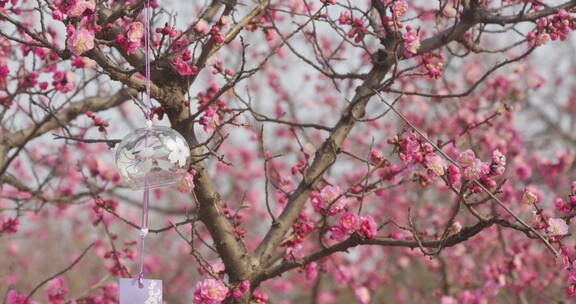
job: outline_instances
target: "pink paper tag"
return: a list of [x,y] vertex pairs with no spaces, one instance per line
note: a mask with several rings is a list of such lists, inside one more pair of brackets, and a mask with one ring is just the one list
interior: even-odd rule
[[138,279],[126,278],[121,278],[119,282],[120,294],[120,304],[162,304],[162,281],[158,280],[142,279],[143,288],[139,288]]

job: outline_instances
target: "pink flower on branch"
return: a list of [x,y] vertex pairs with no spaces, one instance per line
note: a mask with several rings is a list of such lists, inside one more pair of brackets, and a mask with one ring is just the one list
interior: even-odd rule
[[359,228],[360,223],[360,219],[358,215],[356,213],[352,212],[346,212],[340,217],[339,224],[340,227],[344,232],[349,234],[352,233]]
[[393,15],[395,18],[399,18],[403,16],[407,13],[408,7],[408,5],[402,0],[396,0],[392,6],[392,9]]
[[417,54],[419,49],[420,49],[420,39],[417,33],[413,31],[412,31],[410,27],[407,27],[407,32],[402,36],[404,43],[404,50],[405,48],[404,55],[405,57],[409,58]]
[[91,31],[84,29],[79,29],[74,31],[68,40],[67,45],[71,52],[76,55],[79,56],[95,47],[94,35]]
[[144,25],[140,22],[133,22],[129,24],[128,29],[126,35],[127,39],[131,42],[138,42],[138,44],[144,35],[143,26]]
[[489,167],[488,163],[482,162],[482,161],[478,159],[473,162],[473,164],[469,166],[464,168],[463,173],[464,178],[470,180],[478,180],[489,173]]
[[354,292],[355,296],[359,303],[366,304],[370,302],[371,296],[369,291],[367,287],[363,286],[360,287],[356,288],[355,287]]
[[196,172],[194,171],[190,173],[187,173],[180,183],[177,187],[177,190],[183,193],[192,193],[195,187],[194,182],[194,176]]
[[522,202],[526,204],[531,205],[537,203],[539,200],[537,196],[532,192],[526,189],[522,197]]
[[65,12],[68,16],[73,17],[80,17],[86,14],[91,14],[95,11],[96,1],[94,0],[74,0],[70,1],[62,1],[70,3]]
[[361,221],[360,232],[367,238],[373,238],[376,236],[377,230],[377,226],[375,221],[372,216],[368,215],[364,215],[366,216],[361,217]]
[[441,176],[445,174],[447,165],[444,159],[440,156],[434,153],[428,153],[425,157],[425,164],[432,174],[436,176]]
[[568,232],[568,225],[567,225],[565,220],[560,218],[550,218],[548,221],[548,226],[547,231],[550,235],[555,236],[559,236],[566,235]]
[[9,304],[38,304],[37,302],[28,300],[27,302],[27,295],[21,294],[20,294],[15,290],[11,289],[10,291],[9,289],[6,299],[6,303]]
[[76,78],[75,74],[70,71],[56,71],[54,74],[52,83],[56,90],[57,90],[63,93],[67,93],[75,89],[76,87]]
[[194,304],[210,304],[221,303],[228,297],[230,292],[228,287],[223,283],[219,280],[216,280],[212,278],[208,278],[196,284],[196,289],[194,293]]
[[17,218],[8,218],[3,220],[1,225],[0,226],[0,232],[5,233],[14,233],[18,232],[20,221],[20,219],[16,217]]

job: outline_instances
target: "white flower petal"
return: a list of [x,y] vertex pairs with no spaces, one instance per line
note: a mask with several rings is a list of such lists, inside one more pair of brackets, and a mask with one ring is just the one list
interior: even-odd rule
[[172,140],[173,139],[168,139],[165,144],[168,149],[170,150],[174,150],[177,146],[177,145],[176,141]]
[[181,138],[177,137],[179,138],[176,138],[175,142],[176,142],[177,147],[182,147],[184,146],[184,142]]
[[178,161],[178,156],[176,152],[174,151],[172,152],[168,155],[168,157],[170,161],[170,162],[174,163]]

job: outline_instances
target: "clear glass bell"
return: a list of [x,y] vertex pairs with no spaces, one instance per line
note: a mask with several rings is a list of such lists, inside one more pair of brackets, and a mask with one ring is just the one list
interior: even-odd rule
[[150,189],[173,185],[180,183],[187,171],[187,160],[190,155],[190,150],[186,141],[183,136],[173,129],[162,126],[152,126],[144,128],[138,129],[124,137],[118,146],[115,154],[116,164],[122,178],[131,187],[135,189],[143,189],[147,182]]

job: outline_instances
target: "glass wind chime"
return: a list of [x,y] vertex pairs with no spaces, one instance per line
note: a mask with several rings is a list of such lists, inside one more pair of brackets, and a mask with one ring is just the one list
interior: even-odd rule
[[117,167],[123,179],[134,189],[143,189],[143,209],[141,223],[138,264],[139,262],[139,272],[137,278],[121,278],[119,283],[120,291],[120,304],[162,304],[162,280],[145,279],[144,258],[145,239],[148,233],[148,222],[149,190],[172,185],[179,184],[187,171],[186,167],[187,159],[190,155],[190,150],[183,136],[173,129],[166,127],[153,125],[151,117],[150,70],[150,9],[149,0],[145,0],[144,8],[145,71],[146,83],[146,127],[137,130],[124,137],[117,148],[115,156]]

